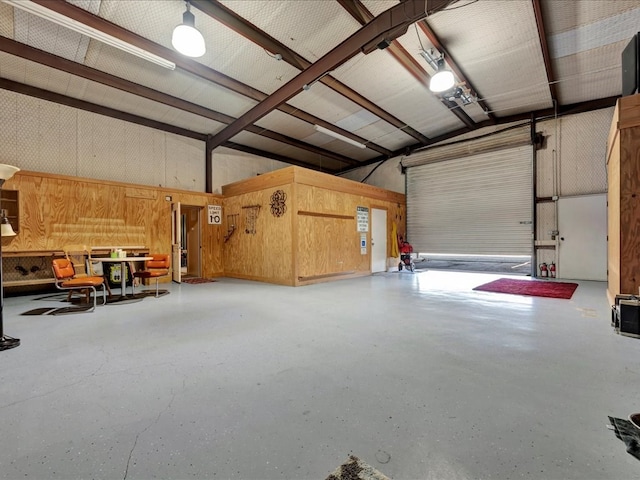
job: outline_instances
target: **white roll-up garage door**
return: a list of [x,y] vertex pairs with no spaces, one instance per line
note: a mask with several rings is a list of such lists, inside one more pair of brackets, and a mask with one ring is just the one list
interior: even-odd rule
[[407,168],[407,238],[417,252],[426,253],[489,255],[531,255],[532,241],[532,145],[518,147],[478,154],[461,158]]

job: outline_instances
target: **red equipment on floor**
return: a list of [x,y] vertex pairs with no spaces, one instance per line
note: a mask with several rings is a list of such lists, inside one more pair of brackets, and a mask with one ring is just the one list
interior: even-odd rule
[[549,272],[548,267],[546,263],[542,263],[541,265],[540,263],[540,276],[544,278],[548,277],[549,276]]
[[411,244],[403,239],[402,235],[398,235],[398,245],[400,253],[400,258],[401,260],[398,266],[400,272],[403,268],[403,267],[412,272],[415,270],[415,265],[412,259],[413,248]]

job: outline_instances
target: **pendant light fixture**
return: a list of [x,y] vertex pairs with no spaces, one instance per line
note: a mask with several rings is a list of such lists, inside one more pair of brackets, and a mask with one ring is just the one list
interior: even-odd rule
[[186,0],[186,10],[183,14],[183,23],[175,27],[172,36],[172,46],[180,53],[189,57],[201,57],[206,51],[204,39],[202,35],[195,27],[195,17],[190,11],[190,3]]
[[437,59],[437,70],[436,74],[432,77],[430,81],[429,88],[432,92],[438,93],[445,92],[454,87],[455,81],[453,73],[445,68],[445,63],[443,58]]

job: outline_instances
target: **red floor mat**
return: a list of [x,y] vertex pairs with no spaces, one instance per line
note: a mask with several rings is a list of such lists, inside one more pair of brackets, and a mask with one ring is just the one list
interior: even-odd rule
[[500,293],[533,296],[567,299],[571,298],[578,285],[574,283],[552,281],[520,280],[506,278],[502,278],[495,281],[473,288],[473,290]]

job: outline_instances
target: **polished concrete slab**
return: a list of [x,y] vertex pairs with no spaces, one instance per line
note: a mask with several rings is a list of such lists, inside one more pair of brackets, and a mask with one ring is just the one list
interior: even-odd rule
[[1,396],[0,479],[148,479],[152,478],[323,479],[352,454],[393,479],[623,479],[640,477],[640,464],[606,426],[610,415],[623,418],[640,409],[640,340],[614,334],[603,282],[582,282],[571,300],[525,297],[472,291],[473,287],[500,277],[495,275],[426,270],[413,274],[404,271],[296,288],[229,279],[198,285],[166,285],[171,294],[137,303],[99,307],[94,313],[54,316],[20,314],[36,308],[59,307],[64,294],[6,298],[4,332],[21,339],[21,347],[0,353]]

